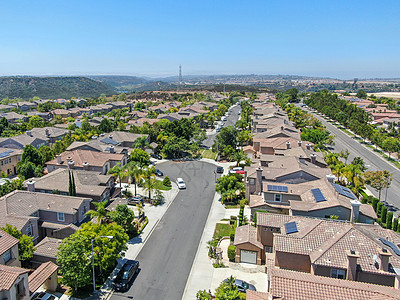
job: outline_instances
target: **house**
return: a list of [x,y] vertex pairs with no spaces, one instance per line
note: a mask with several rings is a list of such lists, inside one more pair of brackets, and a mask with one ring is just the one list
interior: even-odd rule
[[28,102],[24,101],[26,102],[17,102],[17,108],[22,111],[27,111],[35,109],[37,107],[37,103],[33,102]]
[[3,148],[18,149],[23,150],[26,145],[31,145],[37,149],[38,149],[43,145],[48,145],[49,143],[48,139],[43,137],[35,137],[33,136],[31,131],[28,130],[26,133],[16,136],[8,138],[0,138],[0,147]]
[[20,149],[0,148],[0,173],[3,173],[7,175],[7,177],[13,176],[17,174],[17,164],[21,159],[21,158],[23,151]]
[[42,117],[40,118],[44,119],[42,120],[47,122],[52,120],[52,113],[48,112],[28,111],[27,114],[28,117],[37,116]]
[[29,288],[28,277],[29,270],[18,267],[8,266],[4,265],[0,265],[0,299],[10,299],[29,300],[30,298]]
[[54,263],[50,261],[40,265],[34,272],[29,275],[28,280],[29,286],[29,290],[30,294],[32,294],[41,288],[44,290],[56,291],[58,284],[58,279],[57,272],[59,267]]
[[8,112],[15,108],[14,106],[8,105],[0,104],[0,111],[4,112]]
[[[111,175],[102,175],[95,171],[89,171],[76,169],[73,172],[76,189],[76,197],[90,198],[97,202],[107,200],[115,194],[119,192],[118,188],[115,188],[115,178]],[[33,178],[24,182],[24,186],[28,187],[28,182],[32,191],[51,194],[56,191],[62,195],[68,195],[69,189],[69,174],[68,169],[60,168],[54,171],[43,176],[44,177]]]
[[64,119],[69,117],[71,116],[71,112],[69,110],[63,109],[56,109],[51,112],[54,117],[59,116]]
[[[258,139],[254,138],[253,141],[253,146],[254,150],[261,154],[275,154],[276,151],[281,150],[288,150],[292,148],[301,147],[303,146],[303,141],[290,137],[272,137],[274,138]],[[310,142],[307,142],[307,147],[311,147],[314,145]]]
[[63,240],[58,238],[54,238],[46,237],[44,239],[40,241],[36,246],[35,244],[35,250],[32,258],[31,261],[32,266],[35,267],[39,266],[44,263],[46,263],[50,261],[54,263],[55,264],[57,264],[56,255],[59,247]]
[[308,273],[315,275],[389,286],[398,286],[398,269],[400,265],[400,250],[397,246],[400,242],[400,235],[392,230],[384,229],[376,224],[366,224],[345,222],[336,220],[321,219],[257,212],[257,228],[249,225],[237,227],[234,242],[236,246],[236,262],[244,262],[258,264],[267,264],[267,272],[273,266],[282,269],[291,270]]
[[13,124],[21,122],[26,122],[28,121],[28,117],[26,115],[22,115],[15,112],[8,112],[6,113],[0,113],[0,118],[4,117],[8,122]]
[[72,151],[66,151],[57,156],[56,158],[46,163],[48,172],[50,173],[59,168],[67,169],[67,168],[76,170],[78,169],[88,171],[93,171],[97,172],[101,174],[106,174],[113,167],[118,164],[122,166],[126,165],[128,160],[128,156],[124,154],[109,153],[93,151],[83,150],[74,150]]
[[63,139],[66,135],[70,133],[70,131],[65,129],[62,129],[54,127],[44,127],[42,128],[32,128],[29,132],[29,133],[32,137],[36,137],[41,139],[43,140],[47,140],[48,144],[52,145],[53,144],[57,141],[59,141]]
[[[92,199],[88,198],[76,197],[35,192],[31,192],[32,188],[29,184],[27,191],[16,190],[0,198],[0,226],[4,226],[8,224],[15,226],[24,234],[33,237],[35,244],[41,240],[45,236],[52,236],[55,231],[63,228],[67,225],[72,224],[76,225],[82,223],[86,217],[85,213],[89,210]],[[34,218],[33,222],[30,218]]]
[[396,288],[373,284],[347,280],[318,276],[302,272],[273,268],[268,274],[268,293],[262,293],[248,290],[246,294],[246,300],[277,299],[293,300],[302,299],[328,299],[332,300],[353,299],[400,299],[400,291]]
[[130,120],[128,123],[129,127],[130,126],[134,125],[132,126],[142,127],[144,123],[149,123],[147,124],[152,125],[160,121],[160,118],[156,119],[146,118],[147,117],[143,117],[135,120]]
[[0,265],[16,266],[19,267],[20,265],[18,247],[19,240],[2,230],[0,230]]

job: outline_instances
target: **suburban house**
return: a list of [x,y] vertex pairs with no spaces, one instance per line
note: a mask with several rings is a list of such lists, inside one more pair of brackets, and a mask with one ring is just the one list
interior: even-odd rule
[[0,104],[0,111],[4,112],[8,112],[15,108],[14,106],[10,105],[8,105]]
[[400,242],[400,235],[392,230],[384,229],[379,225],[345,222],[337,220],[331,220],[257,212],[257,228],[250,225],[241,226],[236,228],[234,243],[236,247],[236,262],[244,262],[258,264],[266,264],[267,273],[272,267],[309,273],[315,275],[396,287],[399,285],[400,250],[397,246]]
[[19,114],[15,112],[9,112],[5,113],[0,113],[0,118],[4,117],[10,123],[14,124],[20,122],[27,122],[28,120],[28,116]]
[[[52,237],[54,232],[62,229],[71,224],[78,225],[84,221],[86,217],[85,213],[90,209],[90,203],[93,199],[87,198],[66,196],[62,195],[49,194],[37,192],[31,192],[32,187],[28,184],[28,191],[16,190],[0,198],[0,226],[4,226],[8,224],[15,226],[23,233],[34,238],[34,244],[38,243],[43,237],[48,236]],[[34,217],[34,221],[29,219]]]
[[54,127],[44,127],[42,128],[34,128],[30,130],[30,133],[32,137],[36,137],[45,140],[47,140],[48,144],[52,145],[53,144],[57,141],[62,140],[66,135],[70,133],[70,131],[65,129],[62,129]]
[[52,113],[48,112],[29,111],[28,113],[27,111],[27,115],[28,117],[37,116],[41,117],[44,121],[51,121],[53,116],[52,117]]
[[22,153],[23,151],[19,149],[1,148],[0,149],[0,173],[5,173],[8,177],[13,176],[17,174],[17,164],[21,159]]
[[63,109],[56,109],[52,111],[52,115],[55,117],[55,116],[59,116],[64,119],[70,117],[71,117],[71,112],[69,110]]
[[16,266],[19,267],[20,265],[18,247],[19,240],[2,230],[0,230],[0,265]]
[[16,105],[17,108],[22,111],[27,111],[35,109],[37,106],[38,105],[34,102],[28,102],[24,101],[22,102],[17,102]]
[[247,290],[246,295],[246,300],[256,300],[279,299],[291,300],[300,299],[328,299],[332,300],[353,299],[390,299],[388,300],[400,299],[400,291],[396,288],[373,284],[361,282],[326,277],[313,275],[302,272],[293,271],[284,269],[272,268],[268,273],[268,282],[267,293]]
[[48,172],[52,172],[55,170],[60,168],[67,169],[67,168],[75,170],[95,171],[101,174],[106,174],[113,167],[118,164],[122,166],[126,165],[128,160],[128,156],[124,154],[109,153],[85,150],[75,150],[71,151],[66,151],[57,156],[56,158],[46,163]]
[[32,267],[36,267],[44,263],[46,263],[50,261],[55,264],[57,264],[56,257],[57,252],[59,247],[63,240],[58,238],[45,237],[45,238],[35,245],[35,250],[33,256],[31,260]]
[[29,288],[28,277],[29,270],[18,267],[9,266],[0,264],[0,299],[8,299],[29,300],[30,298]]
[[[115,178],[111,175],[107,175],[99,174],[99,172],[74,169],[73,173],[76,189],[76,193],[77,197],[90,198],[97,202],[107,200],[114,195],[119,193],[119,188],[115,186]],[[62,195],[68,195],[69,189],[69,174],[68,169],[60,168],[52,172],[47,174],[42,177],[34,178],[24,182],[24,186],[31,185],[31,191],[51,194],[56,192]]]

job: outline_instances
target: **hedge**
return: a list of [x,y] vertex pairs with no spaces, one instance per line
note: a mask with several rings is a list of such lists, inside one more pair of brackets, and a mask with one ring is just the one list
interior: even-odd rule
[[388,214],[387,212],[386,227],[388,229],[392,229],[392,228],[393,212],[389,212]]
[[372,205],[375,212],[377,212],[377,207],[379,200],[378,198],[373,198],[372,201]]
[[382,222],[386,223],[387,219],[387,212],[388,210],[386,206],[382,206],[381,213],[381,218]]
[[398,218],[395,218],[393,224],[393,231],[397,231],[398,229]]
[[232,245],[231,245],[229,246],[228,247],[228,255],[229,261],[233,262],[235,261],[236,251],[236,246]]
[[378,202],[377,207],[377,208],[376,212],[379,217],[381,216],[381,209],[383,205],[383,203],[382,202]]

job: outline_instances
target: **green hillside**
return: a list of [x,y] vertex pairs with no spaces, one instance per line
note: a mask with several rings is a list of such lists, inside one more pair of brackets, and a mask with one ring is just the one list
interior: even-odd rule
[[119,90],[129,90],[137,87],[147,83],[150,81],[144,78],[134,76],[112,75],[89,75],[88,78],[109,84],[115,88]]
[[111,95],[115,93],[115,91],[108,83],[100,82],[84,77],[0,77],[0,99],[7,98],[17,98],[28,99],[36,96],[42,98],[60,98],[83,97],[96,97],[102,94]]

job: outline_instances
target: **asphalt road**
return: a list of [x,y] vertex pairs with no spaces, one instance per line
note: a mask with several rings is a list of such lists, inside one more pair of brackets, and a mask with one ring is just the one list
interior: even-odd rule
[[[320,120],[335,137],[335,144],[333,147],[335,152],[339,152],[346,149],[351,153],[347,161],[350,162],[357,156],[361,157],[364,161],[369,170],[373,171],[380,170],[387,170],[393,174],[393,180],[390,187],[387,192],[387,205],[391,211],[399,213],[400,205],[400,170],[391,164],[374,152],[354,139],[350,137],[341,130],[336,127],[323,118],[318,115],[313,113],[316,118]],[[369,190],[378,198],[378,192],[370,186]],[[384,201],[386,190],[382,190],[381,195],[381,200]]]
[[182,177],[188,189],[180,191],[152,233],[137,257],[140,263],[140,270],[129,291],[122,293],[113,293],[112,299],[158,300],[162,299],[175,300],[181,299],[196,253],[215,193],[215,172],[216,166],[205,162],[195,161],[187,162],[167,162],[156,166],[166,175],[170,177],[171,181],[175,181],[177,177]]
[[[232,126],[234,126],[237,121],[238,121],[239,117],[240,117],[238,113],[240,112],[240,105],[235,105],[237,106],[234,106],[230,109],[231,113],[227,118],[223,127]],[[209,148],[213,145],[215,138],[218,133],[214,130],[212,134],[207,135],[207,139],[202,142],[202,144]]]

